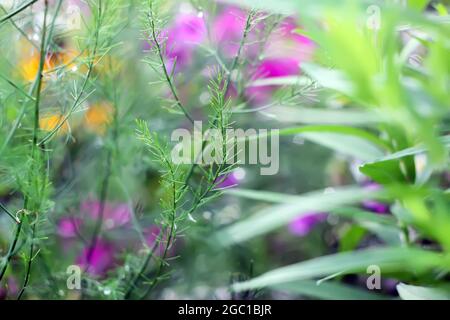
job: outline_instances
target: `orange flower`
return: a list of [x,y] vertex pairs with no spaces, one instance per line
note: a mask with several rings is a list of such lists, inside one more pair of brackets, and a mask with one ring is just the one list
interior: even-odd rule
[[86,119],[86,126],[91,130],[99,134],[104,134],[105,131],[108,124],[111,122],[114,109],[112,105],[106,102],[99,102],[101,103],[94,104],[90,106],[85,115]]
[[[30,82],[34,81],[36,77],[39,70],[40,56],[39,54],[33,54],[30,56],[21,58],[19,62],[21,73],[22,78],[28,82]],[[54,67],[52,62],[51,59],[45,59],[44,67],[43,68],[43,72],[50,70]]]
[[77,59],[83,57],[83,55],[79,51],[72,49],[67,49],[65,50],[57,53],[53,55],[52,56],[52,63],[53,61],[56,66],[62,66],[67,69],[72,71],[76,71],[80,68],[81,72],[86,72],[87,70],[86,66],[84,64],[79,67],[78,64]]
[[[54,130],[63,120],[63,116],[59,115],[50,115],[42,117],[39,121],[39,125],[42,130],[47,131],[49,132]],[[59,128],[58,133],[59,134],[67,133],[69,128],[67,121],[65,122],[64,122],[62,126]]]
[[[44,63],[43,69],[43,73],[47,73],[53,70],[58,67],[64,67],[71,70],[76,70],[77,67],[76,60],[80,55],[78,51],[72,49],[68,49],[63,51],[53,53],[47,56]],[[25,47],[21,51],[30,53],[22,55],[18,62],[21,76],[25,81],[30,82],[34,81],[39,70],[40,54],[36,52],[36,50]],[[86,69],[85,67],[80,71],[84,72]]]

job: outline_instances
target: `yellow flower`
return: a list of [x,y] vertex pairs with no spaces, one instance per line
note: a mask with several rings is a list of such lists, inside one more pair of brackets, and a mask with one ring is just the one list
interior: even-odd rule
[[[63,116],[59,115],[49,115],[42,117],[39,121],[39,125],[42,130],[49,132],[54,130],[63,120]],[[63,123],[63,125],[59,128],[58,133],[59,134],[67,133],[69,128],[67,122],[67,121]]]
[[107,126],[112,120],[114,109],[112,105],[106,102],[100,102],[90,106],[85,115],[86,121],[86,125],[90,130],[95,132],[98,134],[104,134]]

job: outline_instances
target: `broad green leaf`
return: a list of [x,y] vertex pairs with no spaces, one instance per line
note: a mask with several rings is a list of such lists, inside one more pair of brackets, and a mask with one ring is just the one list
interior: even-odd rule
[[272,86],[290,86],[295,85],[299,86],[311,84],[311,80],[305,77],[299,76],[285,76],[283,77],[262,78],[253,81],[248,84],[247,87],[251,87]]
[[309,124],[335,124],[360,126],[365,125],[373,125],[382,121],[376,113],[362,110],[336,109],[313,108],[282,106],[275,106],[275,107],[267,111],[273,118],[281,122],[285,122]]
[[[310,125],[306,126],[296,127],[280,129],[278,133],[281,136],[300,135],[298,134],[317,133],[322,134],[328,133],[335,134],[339,136],[347,136],[351,138],[353,137],[362,141],[366,141],[366,145],[372,145],[368,148],[374,149],[378,149],[375,153],[380,154],[381,150],[389,150],[389,146],[382,140],[376,136],[364,130],[347,126],[339,125]],[[240,140],[253,140],[258,139],[262,137],[269,136],[275,132],[272,130],[265,134],[259,134],[245,138],[240,138]]]
[[359,168],[360,172],[370,178],[374,181],[383,184],[396,183],[400,183],[405,181],[405,177],[400,169],[400,165],[399,161],[395,160],[390,160],[386,161],[381,161],[372,163],[368,163],[363,165]]
[[419,11],[423,11],[426,7],[430,1],[428,0],[408,0],[408,6],[413,9]]
[[450,292],[443,289],[424,287],[419,286],[407,285],[403,283],[397,284],[397,290],[400,297],[404,300],[450,300]]
[[331,89],[344,94],[348,96],[353,96],[355,88],[350,80],[340,71],[332,69],[328,69],[311,63],[303,63],[302,66],[302,70],[321,85],[323,88]]
[[339,240],[339,252],[351,251],[355,249],[364,238],[365,237],[367,233],[366,229],[358,225],[349,225],[340,233]]
[[372,212],[365,211],[359,208],[347,207],[344,207],[336,209],[330,211],[332,214],[344,217],[358,221],[365,221],[374,223],[382,225],[392,226],[396,226],[396,219],[389,215],[383,215],[375,214]]
[[368,267],[372,265],[378,266],[383,273],[396,272],[410,273],[415,275],[423,273],[437,267],[442,267],[447,270],[450,270],[450,262],[449,258],[437,253],[420,249],[389,247],[347,252],[325,256],[283,267],[270,271],[250,280],[235,284],[231,287],[236,291],[251,290],[298,281],[323,277],[338,273],[346,274],[357,273],[366,273]]
[[380,300],[387,299],[389,298],[376,293],[372,293],[368,290],[347,285],[334,281],[327,281],[319,284],[315,281],[307,280],[299,281],[272,286],[271,288],[285,292],[309,297],[317,299],[330,300]]
[[400,238],[401,233],[398,227],[394,226],[386,225],[379,224],[368,221],[359,221],[359,224],[374,234],[380,239],[387,245],[394,246],[399,246],[402,244],[401,237]]
[[[242,242],[274,230],[287,224],[295,218],[309,212],[328,212],[339,207],[346,206],[358,203],[366,199],[373,199],[380,195],[379,192],[367,190],[355,187],[339,188],[329,193],[322,191],[313,192],[298,196],[296,201],[291,197],[287,197],[288,203],[270,206],[260,211],[246,219],[228,227],[218,233],[217,239],[221,244],[226,245]],[[261,197],[257,193],[253,193],[254,196]],[[276,200],[282,199],[280,195]],[[251,194],[247,190],[247,195]]]
[[[427,153],[427,149],[423,146],[417,146],[409,148],[408,148],[391,154],[381,158],[376,161],[384,161],[398,159],[419,154]],[[440,142],[448,149],[450,149],[450,135],[440,137]]]
[[376,136],[364,130],[347,126],[331,125],[311,125],[307,126],[297,127],[281,129],[279,133],[282,136],[292,135],[306,133],[330,133],[351,136],[365,140],[380,149],[387,150],[389,149],[385,142]]
[[331,149],[339,153],[365,161],[377,159],[383,156],[383,151],[372,143],[364,139],[357,137],[343,134],[333,133],[303,133],[301,136],[308,140]]
[[229,195],[250,199],[262,201],[276,203],[295,203],[299,201],[299,196],[273,192],[265,191],[254,190],[244,189],[227,189],[222,192]]

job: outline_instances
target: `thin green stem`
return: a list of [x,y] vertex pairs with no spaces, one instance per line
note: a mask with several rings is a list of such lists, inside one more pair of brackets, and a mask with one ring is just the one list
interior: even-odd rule
[[0,19],[0,24],[4,22],[18,14],[26,9],[38,1],[39,0],[31,0],[14,10],[10,13],[1,18]]
[[5,260],[3,265],[0,271],[0,282],[4,276],[8,266],[11,259],[15,254],[15,251],[23,223],[22,219],[20,219],[21,221],[17,226],[14,234],[14,238],[8,250],[6,257],[4,257]]
[[1,202],[0,204],[0,208],[11,218],[18,224],[20,223],[20,221],[17,216],[13,215]]
[[[244,48],[252,25],[253,18],[255,13],[251,10],[247,16],[246,23],[236,56],[234,58],[230,67],[227,72],[227,78],[223,86],[223,90],[225,94],[227,93],[230,85],[231,81],[232,74],[238,65]],[[190,180],[192,177],[197,166],[195,162],[191,167],[185,181],[185,185],[189,185]],[[202,144],[202,148],[200,153],[196,155],[196,161],[202,154],[206,145],[206,140]]]
[[194,124],[194,120],[183,105],[180,100],[178,95],[174,84],[171,77],[168,72],[160,43],[156,34],[155,18],[153,14],[152,4],[149,12],[149,16],[151,31],[151,35],[161,64],[161,68],[166,81],[169,87],[173,97],[177,106],[191,123]]
[[32,226],[32,231],[30,248],[29,255],[27,263],[27,268],[25,277],[24,282],[20,291],[18,295],[17,300],[20,300],[28,286],[30,280],[30,276],[32,267],[32,263],[34,258],[35,236],[36,232],[36,226],[37,222],[34,222]]
[[105,207],[110,178],[111,174],[112,156],[112,151],[108,150],[107,154],[107,158],[105,174],[102,184],[100,195],[100,206],[98,211],[98,215],[91,238],[88,248],[88,252],[86,262],[86,271],[90,266],[91,260],[102,228],[104,217]]
[[[37,46],[28,36],[25,31],[16,24],[13,19],[10,19],[9,21],[21,34],[30,44],[38,50],[39,50],[38,44]],[[3,5],[0,4],[0,7],[5,14],[7,14],[7,10],[5,9]]]
[[16,84],[4,76],[5,75],[0,74],[0,78],[1,78],[13,87],[19,92],[23,95],[28,99],[34,101],[35,101],[35,98],[31,96],[31,95],[26,92]]
[[[31,158],[33,163],[34,159],[35,161],[38,136],[39,129],[40,107],[43,73],[44,65],[46,57],[47,22],[48,12],[48,0],[45,0],[45,4],[44,19],[43,23],[42,32],[40,52],[40,57],[38,71],[38,78],[35,101],[34,116],[34,120],[33,137],[31,149]],[[34,256],[35,238],[37,221],[35,221],[32,226],[31,242],[29,255],[27,264],[27,268],[25,276],[24,282],[18,296],[18,301],[22,297],[29,283],[32,265],[33,260]],[[25,209],[28,209],[28,196],[25,196]],[[45,188],[45,182],[42,187]],[[34,168],[34,164],[32,164],[32,168]]]
[[[85,76],[79,93],[76,97],[72,105],[69,110],[58,123],[53,130],[48,133],[39,143],[40,147],[41,146],[48,142],[60,129],[68,120],[78,106],[84,94],[95,64],[95,58],[97,54],[99,38],[99,34],[101,26],[102,16],[102,2],[103,1],[99,0],[98,6],[97,19],[97,23],[94,38],[94,46],[92,51],[92,55],[88,65],[88,70]],[[62,3],[60,1],[59,5]]]

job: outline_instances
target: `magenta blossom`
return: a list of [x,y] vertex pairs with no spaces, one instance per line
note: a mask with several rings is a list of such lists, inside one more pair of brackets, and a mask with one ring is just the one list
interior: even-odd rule
[[76,262],[80,267],[84,269],[90,274],[94,276],[103,276],[114,266],[115,262],[115,253],[116,251],[114,246],[108,242],[104,241],[98,238],[94,246],[95,247],[86,247],[82,250],[81,254],[77,257]]
[[[249,69],[251,82],[265,79],[300,75],[300,66],[302,62],[311,59],[312,53],[314,49],[314,43],[308,38],[297,33],[298,27],[292,18],[287,18],[280,24],[279,32],[275,32],[269,39],[267,47],[265,51],[265,58],[255,67]],[[255,86],[247,87],[246,94],[251,101],[256,105],[267,103],[272,96],[274,91],[280,86]]]
[[173,26],[166,31],[167,37],[165,54],[169,61],[168,66],[171,72],[176,61],[176,71],[191,63],[193,52],[196,46],[202,42],[203,42],[206,37],[206,28],[203,18],[190,14],[181,14],[176,18]]
[[72,217],[66,217],[60,219],[57,225],[57,233],[63,238],[73,238],[77,236],[79,232],[80,228],[82,224],[82,220],[80,218]]
[[327,213],[317,213],[311,212],[313,213],[307,213],[300,216],[291,221],[288,227],[291,234],[298,236],[306,236],[317,224],[322,222],[327,219]]
[[312,40],[298,32],[299,28],[299,27],[295,22],[293,18],[287,18],[282,22],[280,27],[281,35],[296,42],[305,50],[306,50],[310,49],[314,47],[314,43]]
[[246,15],[244,11],[238,8],[234,7],[227,7],[217,16],[214,22],[212,27],[212,31],[213,39],[215,40],[225,56],[229,57],[233,57],[237,54],[240,42],[245,28],[246,22]]
[[[291,58],[274,58],[263,60],[262,62],[256,69],[253,76],[253,81],[261,79],[282,77],[286,76],[290,76],[299,75],[300,71],[300,65],[297,59]],[[272,95],[274,90],[278,89],[278,86],[272,86],[251,86],[246,90],[246,94],[249,98],[255,104],[260,104],[265,102],[270,99]]]
[[[176,67],[176,71],[180,70],[191,63],[195,48],[206,39],[207,30],[203,19],[197,15],[189,14],[179,14],[175,19],[172,26],[162,31],[159,40],[165,49],[166,65],[169,72],[172,72],[174,64]],[[146,43],[144,49],[149,50],[153,45],[151,43]]]
[[[103,206],[103,224],[104,228],[108,230],[117,228],[123,226],[127,225],[131,222],[132,214],[130,209],[128,205],[122,203],[116,204],[108,202],[105,202]],[[100,201],[92,200],[87,200],[82,203],[80,209],[83,214],[86,214],[93,219],[97,221],[102,210],[102,204]]]
[[217,184],[216,188],[219,189],[231,188],[239,185],[245,178],[246,173],[244,169],[240,168],[238,168],[233,171],[229,173],[224,176],[219,177],[216,182]]

